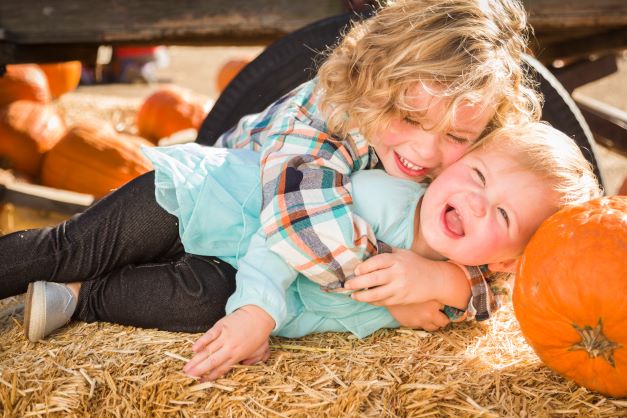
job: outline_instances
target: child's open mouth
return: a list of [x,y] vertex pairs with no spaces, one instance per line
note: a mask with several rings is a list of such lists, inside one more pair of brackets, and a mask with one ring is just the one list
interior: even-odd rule
[[445,209],[443,213],[443,217],[442,221],[444,226],[445,232],[450,236],[454,238],[459,238],[465,236],[465,232],[462,218],[457,209],[452,206],[447,204]]
[[408,176],[413,177],[425,176],[428,170],[427,168],[419,166],[401,156],[395,152],[394,154],[397,165],[402,172]]

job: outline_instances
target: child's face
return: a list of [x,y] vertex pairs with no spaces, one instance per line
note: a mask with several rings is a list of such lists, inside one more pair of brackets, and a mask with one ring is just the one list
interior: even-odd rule
[[425,110],[403,118],[397,118],[392,121],[389,129],[376,135],[371,142],[387,173],[393,176],[416,181],[422,181],[427,177],[434,178],[445,168],[461,158],[467,150],[479,137],[494,114],[494,108],[480,104],[459,106],[452,116],[453,126],[432,130],[445,116],[450,103],[443,98],[431,95],[423,86],[418,86],[408,92],[412,97],[409,102],[417,109]]
[[467,265],[477,265],[504,262],[514,259],[522,253],[524,247],[540,224],[557,210],[556,197],[546,182],[516,162],[514,157],[505,156],[498,146],[472,152],[442,172],[427,189],[420,208],[420,227],[418,233],[429,248],[447,258]]

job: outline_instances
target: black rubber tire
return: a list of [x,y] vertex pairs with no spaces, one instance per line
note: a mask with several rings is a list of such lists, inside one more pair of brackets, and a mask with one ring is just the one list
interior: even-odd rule
[[360,15],[350,13],[323,19],[298,30],[272,43],[257,57],[240,71],[236,77],[228,84],[201,125],[196,142],[212,146],[220,135],[236,124],[243,115],[260,112],[279,98],[304,82],[314,78],[316,70],[316,59],[328,46],[332,46],[339,40],[342,29],[353,19],[359,19]]
[[603,184],[601,172],[600,172],[595,150],[595,143],[593,135],[581,112],[570,95],[555,76],[551,73],[547,67],[531,56],[525,56],[525,61],[534,78],[539,84],[539,89],[542,93],[544,97],[544,103],[542,111],[542,119],[572,138],[573,138],[586,158],[592,165],[596,176],[601,184]]
[[[207,145],[213,145],[220,135],[235,125],[242,116],[261,111],[276,100],[302,83],[314,77],[317,58],[321,52],[338,41],[344,28],[354,19],[359,19],[363,16],[352,13],[327,18],[313,23],[274,42],[240,72],[225,89],[202,124],[196,142]],[[539,84],[539,88],[545,99],[542,118],[574,139],[587,159],[592,164],[599,181],[603,184],[595,153],[593,136],[581,113],[569,94],[560,83],[542,63],[527,55],[525,61],[527,68]]]

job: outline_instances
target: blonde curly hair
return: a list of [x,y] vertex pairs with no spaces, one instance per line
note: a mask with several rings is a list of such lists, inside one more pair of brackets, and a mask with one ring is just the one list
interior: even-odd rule
[[539,120],[541,101],[539,94],[533,89],[522,67],[522,57],[526,47],[528,30],[525,10],[517,0],[399,0],[386,2],[373,17],[354,24],[339,44],[331,50],[318,71],[321,106],[328,118],[327,123],[330,131],[343,138],[356,126],[367,138],[388,127],[391,119],[415,111],[409,103],[409,90],[418,84],[428,88],[430,93],[450,100],[450,105],[442,124],[449,124],[457,106],[466,103],[483,103],[495,107],[496,113],[489,126],[499,126],[514,121]]

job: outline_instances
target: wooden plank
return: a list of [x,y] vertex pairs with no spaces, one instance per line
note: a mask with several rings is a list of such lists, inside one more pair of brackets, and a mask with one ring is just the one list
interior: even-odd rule
[[[59,1],[51,0],[1,0],[0,5],[0,64],[24,62],[45,62],[75,59],[92,60],[95,46],[103,44],[232,45],[266,44],[309,23],[347,11],[347,0],[294,1],[290,0],[206,0],[202,1],[140,0]],[[627,48],[624,32],[627,27],[627,0],[579,0],[565,4],[563,0],[523,0],[539,43],[533,50],[543,53],[538,57],[544,62],[569,55],[572,47],[580,56],[600,48],[604,50]]]
[[79,212],[85,209],[94,202],[94,196],[87,194],[79,193],[32,184],[15,182],[0,183],[0,203],[10,203],[21,206],[60,213],[71,214]]
[[540,33],[546,30],[562,28],[603,27],[618,27],[627,25],[627,1],[623,0],[576,0],[572,1],[556,0],[523,0],[525,7],[528,12],[531,25]]
[[167,44],[194,42],[209,42],[214,38],[250,39],[276,37],[293,31],[309,23],[345,11],[341,0],[296,1],[290,0],[222,0],[204,1],[182,0],[130,0],[66,1],[44,0],[2,0],[0,4],[0,28],[4,29],[4,40],[21,44],[95,43],[110,44],[118,42],[145,42]]

